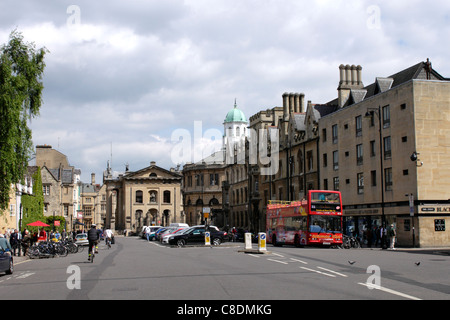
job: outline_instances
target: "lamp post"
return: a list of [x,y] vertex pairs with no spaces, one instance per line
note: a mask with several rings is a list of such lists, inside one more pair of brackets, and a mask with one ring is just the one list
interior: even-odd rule
[[[380,152],[380,162],[381,170],[380,174],[381,180],[381,196],[382,226],[384,230],[386,227],[385,214],[384,191],[384,176],[383,153],[383,146],[382,129],[381,112],[381,108],[380,106],[377,108],[368,108],[364,118],[368,118],[373,119],[374,114],[376,114],[378,118],[379,126],[379,130]],[[385,244],[383,243],[382,245],[384,249]]]

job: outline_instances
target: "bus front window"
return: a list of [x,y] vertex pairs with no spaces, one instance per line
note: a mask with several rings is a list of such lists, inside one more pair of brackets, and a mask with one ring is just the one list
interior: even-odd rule
[[341,222],[341,217],[326,216],[318,215],[313,215],[310,219],[310,232],[313,233],[342,233]]

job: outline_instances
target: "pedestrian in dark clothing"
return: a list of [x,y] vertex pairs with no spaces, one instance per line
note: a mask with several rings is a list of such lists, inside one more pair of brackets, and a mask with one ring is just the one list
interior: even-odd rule
[[27,253],[28,248],[31,246],[31,236],[28,231],[29,230],[25,230],[23,239],[22,239],[21,243],[23,251],[23,252],[24,257]]
[[16,251],[18,251],[18,256],[20,256],[21,248],[21,241],[22,237],[18,230],[16,228],[15,230],[10,236],[10,237],[9,241],[12,248],[12,252],[13,256],[16,256]]

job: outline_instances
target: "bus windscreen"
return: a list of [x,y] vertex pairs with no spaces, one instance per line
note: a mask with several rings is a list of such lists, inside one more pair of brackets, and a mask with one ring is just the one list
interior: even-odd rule
[[310,232],[315,233],[342,233],[342,230],[341,217],[330,216],[316,215],[312,215],[310,221]]

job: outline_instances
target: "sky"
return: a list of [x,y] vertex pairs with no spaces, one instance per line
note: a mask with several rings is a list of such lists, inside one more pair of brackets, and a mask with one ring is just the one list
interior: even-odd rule
[[[429,58],[436,70],[445,77],[450,77],[450,0],[397,0],[393,1],[347,0],[132,0],[126,1],[2,0],[0,4],[0,44],[6,44],[12,31],[16,29],[23,34],[25,41],[47,49],[43,101],[39,116],[31,121],[34,145],[50,145],[67,156],[70,164],[82,171],[82,182],[90,182],[91,173],[96,173],[96,183],[102,183],[102,175],[109,160],[114,171],[124,171],[126,163],[133,172],[149,166],[151,161],[166,169],[188,161],[197,161],[222,145],[223,121],[235,102],[248,118],[260,111],[282,105],[282,93],[287,92],[304,93],[306,102],[325,103],[336,98],[340,64],[362,65],[362,82],[368,86],[378,77],[386,77]],[[175,156],[173,151],[181,141],[188,141],[191,149],[180,157]]]

